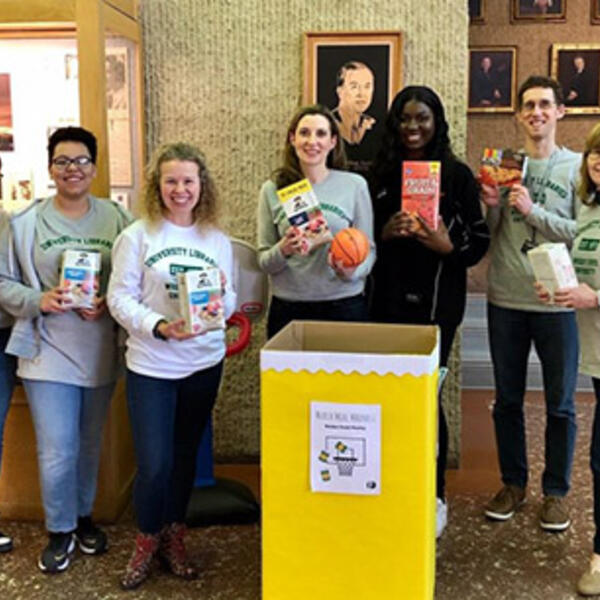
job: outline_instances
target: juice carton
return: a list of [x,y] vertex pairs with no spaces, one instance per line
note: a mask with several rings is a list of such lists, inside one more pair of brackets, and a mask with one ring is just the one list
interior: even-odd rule
[[185,330],[189,333],[201,333],[205,331],[220,329],[225,329],[224,308],[221,293],[221,281],[219,268],[208,268],[204,270],[190,270],[177,274],[178,288],[181,315],[185,320]]
[[70,288],[67,297],[71,300],[70,307],[75,308],[94,308],[94,297],[99,293],[99,278],[101,267],[101,252],[84,250],[64,250],[62,258],[60,281],[60,286]]
[[521,183],[526,172],[527,158],[525,154],[520,152],[515,152],[509,149],[485,148],[482,157],[478,174],[478,178],[481,183],[492,186],[509,187],[513,185]]
[[441,169],[441,163],[437,161],[404,161],[402,176],[402,198],[401,209],[415,216],[419,215],[432,230],[437,230],[439,217],[440,179]]
[[282,202],[284,211],[291,225],[299,229],[302,234],[302,249],[301,254],[307,255],[316,247],[332,240],[332,235],[321,209],[317,198],[308,179],[304,179],[277,191],[278,198]]
[[577,287],[578,282],[568,249],[564,243],[544,243],[528,251],[527,255],[532,267],[536,280],[544,285],[552,296],[557,289]]

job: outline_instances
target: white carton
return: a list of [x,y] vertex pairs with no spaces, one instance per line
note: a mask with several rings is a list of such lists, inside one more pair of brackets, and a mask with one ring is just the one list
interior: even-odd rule
[[191,270],[177,274],[178,288],[181,315],[185,322],[185,330],[189,333],[201,333],[206,331],[225,328],[224,308],[221,293],[221,280],[219,268],[208,268],[204,270]]
[[99,293],[99,278],[101,267],[101,252],[85,250],[64,250],[62,258],[60,286],[70,288],[67,296],[70,301],[70,308],[94,308],[94,297]]
[[536,280],[542,284],[549,292],[553,296],[555,291],[560,289],[577,287],[578,282],[568,249],[564,243],[544,243],[528,251],[527,255],[532,267]]

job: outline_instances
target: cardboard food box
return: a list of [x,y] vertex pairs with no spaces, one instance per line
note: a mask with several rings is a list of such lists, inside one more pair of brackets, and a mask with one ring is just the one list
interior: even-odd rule
[[94,297],[99,293],[99,279],[101,268],[101,252],[85,250],[65,250],[62,256],[60,286],[69,288],[68,296],[71,308],[94,308]]
[[509,149],[485,148],[482,157],[478,177],[481,183],[492,186],[507,187],[521,183],[526,172],[527,158],[525,154],[521,152],[516,152]]
[[532,267],[536,281],[541,282],[548,291],[552,296],[557,289],[577,287],[578,282],[568,249],[564,243],[544,243],[528,251],[527,255]]
[[[437,433],[438,327],[428,326],[292,321],[261,349],[261,433],[263,593],[264,600],[372,600],[376,598],[433,599],[435,571],[435,466]],[[314,440],[319,418],[325,419],[323,439]]]
[[437,230],[439,215],[440,181],[441,165],[439,161],[404,161],[402,177],[402,200],[401,209],[413,215],[419,215],[432,230]]
[[308,179],[304,179],[291,185],[276,191],[290,225],[299,229],[302,234],[302,250],[301,254],[305,255],[310,253],[315,248],[332,240],[332,235],[321,209],[317,198]]
[[177,274],[179,302],[181,315],[185,322],[185,330],[189,333],[200,333],[206,331],[218,329],[225,329],[224,309],[221,292],[221,281],[219,268],[208,268],[204,270],[190,270]]

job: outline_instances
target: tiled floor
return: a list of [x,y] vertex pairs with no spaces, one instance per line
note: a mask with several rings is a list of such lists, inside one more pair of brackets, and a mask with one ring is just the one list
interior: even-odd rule
[[[481,507],[499,485],[490,408],[493,392],[465,392],[463,399],[463,452],[461,469],[449,472],[450,522],[437,550],[436,600],[565,600],[577,597],[574,586],[590,552],[592,529],[591,479],[587,458],[593,401],[590,395],[579,395],[578,400],[579,433],[570,499],[573,523],[568,533],[548,534],[539,529],[537,518],[540,500],[539,484],[542,471],[544,407],[539,394],[529,394],[526,407],[531,478],[528,503],[513,519],[505,523],[491,523],[482,518]],[[193,582],[182,582],[157,570],[139,592],[120,592],[117,582],[131,549],[134,531],[131,515],[125,515],[119,524],[107,527],[111,543],[110,552],[100,557],[78,557],[66,573],[53,577],[42,575],[34,565],[44,541],[41,523],[0,523],[0,527],[15,535],[15,551],[0,557],[0,600],[73,598],[85,600],[123,598],[196,598],[204,600],[257,600],[260,596],[260,531],[258,525],[201,528],[193,530],[190,536],[190,550],[202,567],[202,578]],[[220,474],[243,480],[258,493],[258,469],[255,465],[220,467]]]

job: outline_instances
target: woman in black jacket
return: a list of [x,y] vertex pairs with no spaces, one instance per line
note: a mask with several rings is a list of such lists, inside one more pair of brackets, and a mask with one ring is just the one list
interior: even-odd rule
[[[395,97],[386,120],[382,146],[373,165],[371,182],[378,258],[373,273],[374,281],[372,315],[374,321],[385,322],[439,325],[441,332],[440,366],[446,367],[455,332],[463,317],[466,293],[466,270],[482,258],[489,246],[489,232],[480,208],[478,185],[469,168],[455,157],[451,148],[443,105],[435,92],[425,86],[408,86]],[[402,210],[402,170],[404,161],[439,161],[441,165],[441,189],[439,211],[440,218],[437,230],[430,229],[423,219]],[[445,501],[445,473],[448,438],[447,426],[440,399],[439,406],[439,446],[437,470],[437,536],[441,535],[447,520],[447,507]]]

